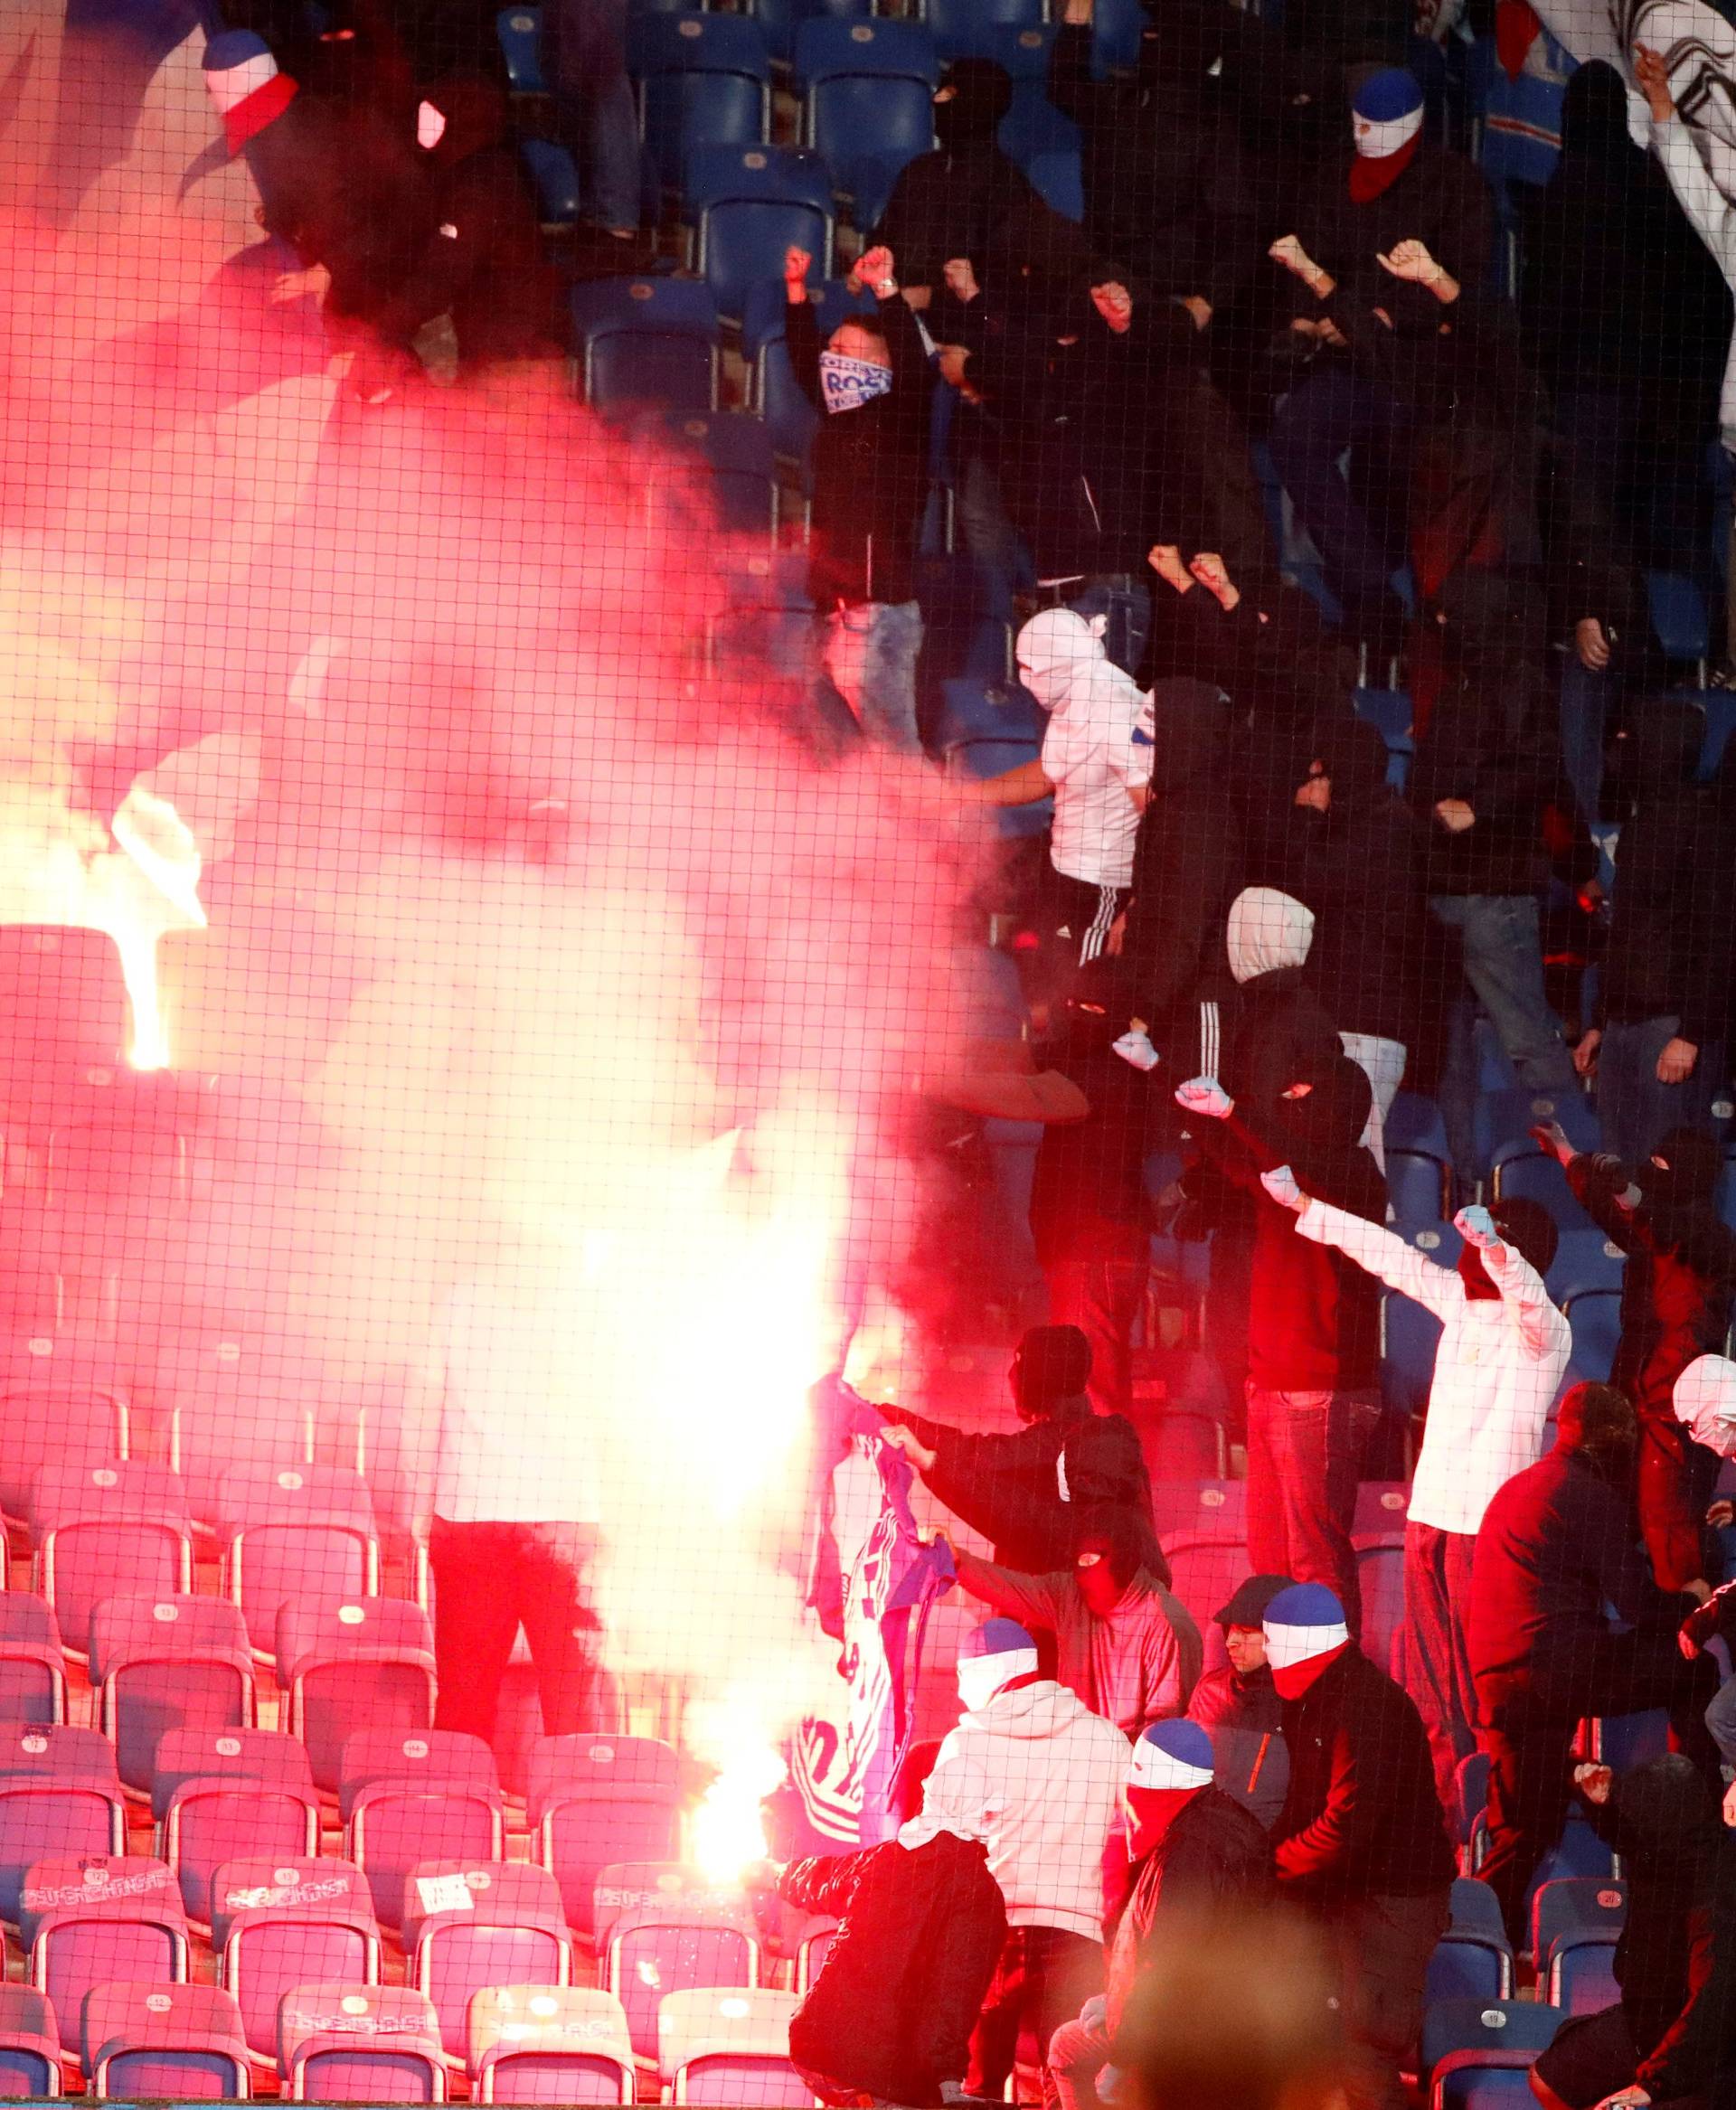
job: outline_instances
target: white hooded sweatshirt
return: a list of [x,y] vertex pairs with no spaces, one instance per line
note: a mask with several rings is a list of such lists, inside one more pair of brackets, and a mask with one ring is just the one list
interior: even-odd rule
[[1153,763],[1153,709],[1151,698],[1107,657],[1101,640],[1103,617],[1086,618],[1067,608],[1043,610],[1025,624],[1017,639],[1017,657],[1023,683],[1051,717],[1041,750],[1043,769],[1056,792],[1051,854],[1056,871],[1090,886],[1124,888],[1130,884],[1139,813],[1132,796],[1148,785]]
[[1716,1354],[1706,1354],[1689,1364],[1676,1380],[1673,1391],[1673,1405],[1677,1419],[1686,1427],[1694,1441],[1725,1459],[1736,1456],[1736,1362]]
[[1009,1926],[1052,1926],[1099,1942],[1102,1933],[1102,1856],[1117,1815],[1128,1761],[1128,1740],[1111,1722],[1089,1711],[1072,1692],[1051,1680],[998,1693],[983,1708],[966,1713],[943,1743],[935,1767],[969,1766],[988,1784],[988,1866],[1005,1894]]
[[1227,956],[1232,977],[1239,986],[1268,973],[1305,966],[1309,954],[1316,920],[1313,911],[1288,894],[1269,887],[1252,887],[1240,893],[1230,909],[1226,934]]

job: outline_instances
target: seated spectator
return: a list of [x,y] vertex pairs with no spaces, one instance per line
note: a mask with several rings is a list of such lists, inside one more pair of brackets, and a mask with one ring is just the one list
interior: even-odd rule
[[1272,1599],[1292,1586],[1292,1578],[1256,1575],[1245,1580],[1215,1618],[1223,1630],[1227,1663],[1205,1673],[1195,1686],[1187,1712],[1212,1736],[1216,1785],[1237,1798],[1269,1831],[1281,1813],[1288,1789],[1289,1760],[1281,1732],[1281,1706],[1266,1653],[1262,1618]]
[[1159,1723],[1145,1730],[1135,1745],[1126,1785],[1131,1889],[1107,1955],[1107,1990],[1056,2030],[1049,2046],[1048,2063],[1061,2110],[1098,2110],[1098,2075],[1114,2058],[1130,1997],[1147,1963],[1154,1936],[1164,1922],[1183,1917],[1191,1927],[1202,1926],[1221,1911],[1267,1905],[1273,1889],[1271,1846],[1263,1830],[1239,1803],[1214,1785],[1212,1744],[1203,1730],[1190,1721]]
[[1342,708],[1297,734],[1275,734],[1275,749],[1250,803],[1250,856],[1260,879],[1307,906],[1315,918],[1306,977],[1337,1028],[1344,1050],[1369,1076],[1373,1102],[1363,1143],[1384,1170],[1383,1125],[1404,1077],[1409,1049],[1417,1038],[1422,1012],[1421,992],[1429,938],[1420,831],[1406,805],[1386,786],[1386,749],[1378,731]]
[[1651,698],[1637,709],[1630,727],[1618,736],[1604,781],[1603,815],[1622,828],[1609,931],[1592,1023],[1573,1051],[1580,1076],[1594,1076],[1604,1149],[1626,1164],[1642,1163],[1667,1129],[1706,1126],[1714,1097],[1729,1079],[1724,1031],[1736,963],[1728,910],[1730,859],[1715,789],[1696,782],[1703,735],[1703,714],[1687,703]]
[[966,55],[948,64],[933,99],[937,150],[918,155],[902,167],[877,228],[877,238],[899,258],[906,290],[918,308],[927,308],[944,290],[948,266],[961,259],[981,268],[998,247],[1010,217],[1029,210],[1036,198],[1022,169],[997,145],[998,127],[1012,104],[1013,81],[1004,67],[993,60]]
[[967,1591],[1032,1631],[1052,1647],[1054,1677],[1088,1706],[1135,1738],[1151,1723],[1184,1713],[1203,1659],[1200,1635],[1188,1612],[1140,1561],[1139,1531],[1127,1511],[1110,1509],[1080,1512],[1077,1553],[1071,1569],[1047,1576],[1026,1576],[954,1548],[958,1580]]
[[1441,693],[1420,737],[1410,784],[1410,800],[1426,833],[1426,876],[1433,915],[1461,944],[1465,984],[1449,1014],[1448,1047],[1439,1095],[1453,1163],[1467,1184],[1476,1174],[1473,1133],[1477,1080],[1473,1028],[1476,1003],[1486,1013],[1523,1087],[1566,1097],[1577,1090],[1575,1072],[1544,988],[1539,899],[1549,880],[1543,818],[1561,785],[1559,746],[1544,679],[1539,609],[1524,581],[1497,573],[1469,572],[1448,582],[1438,618],[1446,672]]
[[958,1690],[967,1712],[943,1742],[936,1770],[962,1766],[986,1780],[988,1866],[1005,1898],[1010,1932],[973,2036],[966,2090],[975,2097],[997,2098],[1012,2068],[1022,2033],[1046,2049],[1055,2032],[1103,1984],[1101,1870],[1118,1811],[1128,1752],[1123,1735],[1061,1685],[1039,1676],[1037,1650],[1030,1634],[1008,1619],[995,1617],[968,1635],[958,1662]]
[[1140,1560],[1166,1587],[1171,1578],[1153,1530],[1150,1483],[1137,1434],[1125,1418],[1093,1414],[1086,1393],[1092,1361],[1090,1343],[1074,1325],[1030,1328],[1022,1339],[1008,1374],[1014,1402],[1023,1427],[1016,1434],[967,1434],[896,1406],[881,1406],[885,1440],[909,1456],[930,1491],[965,1523],[991,1540],[997,1564],[1026,1574],[1047,1575],[1061,1570],[1074,1559],[1080,1508],[1105,1506],[1130,1512],[1141,1536]]
[[1547,2110],[1593,2110],[1637,2086],[1650,2096],[1658,2073],[1667,2071],[1677,2045],[1694,2030],[1693,2015],[1711,1979],[1712,1896],[1721,1842],[1717,1806],[1703,1779],[1685,1758],[1671,1753],[1616,1775],[1609,1766],[1589,1762],[1575,1767],[1575,1785],[1593,1829],[1620,1859],[1627,1891],[1627,1914],[1612,1963],[1621,1998],[1613,2007],[1567,2020],[1532,2071],[1532,2091]]
[[1719,1220],[1714,1200],[1722,1162],[1715,1138],[1707,1130],[1674,1129],[1663,1137],[1649,1159],[1630,1168],[1611,1157],[1576,1153],[1558,1126],[1535,1129],[1533,1135],[1561,1162],[1577,1201],[1626,1261],[1622,1279],[1621,1327],[1610,1380],[1634,1405],[1639,1423],[1637,1481],[1639,1522],[1659,1586],[1703,1596],[1708,1586],[1701,1525],[1717,1478],[1718,1456],[1684,1427],[1675,1395],[1685,1371],[1724,1348],[1736,1295],[1736,1236]]
[[1468,1632],[1469,1660],[1477,1699],[1479,1746],[1490,1755],[1490,1843],[1480,1874],[1496,1890],[1514,1946],[1525,1937],[1524,1900],[1537,1865],[1561,1837],[1571,1793],[1570,1756],[1576,1726],[1585,1717],[1668,1708],[1675,1738],[1710,1782],[1717,1778],[1717,1759],[1703,1718],[1718,1680],[1709,1663],[1685,1658],[1676,1640],[1684,1600],[1656,1587],[1632,1540],[1628,1493],[1638,1429],[1633,1408],[1622,1394],[1603,1384],[1578,1384],[1560,1402],[1555,1447],[1495,1493],[1478,1532]]
[[1371,1103],[1366,1077],[1333,1045],[1328,1061],[1294,1079],[1269,1107],[1242,1108],[1214,1079],[1195,1078],[1175,1094],[1206,1162],[1255,1197],[1256,1228],[1249,1308],[1248,1443],[1248,1554],[1255,1569],[1331,1585],[1356,1632],[1361,1621],[1360,1586],[1351,1533],[1362,1459],[1382,1411],[1378,1386],[1379,1299],[1372,1282],[1347,1259],[1299,1236],[1294,1213],[1262,1184],[1262,1174],[1288,1163],[1306,1190],[1375,1225],[1384,1220],[1385,1193],[1379,1172],[1359,1141]]
[[1475,1748],[1476,1706],[1466,1640],[1477,1533],[1492,1496],[1514,1473],[1535,1463],[1542,1452],[1546,1419],[1569,1361],[1572,1341],[1567,1320],[1550,1299],[1543,1279],[1556,1250],[1556,1228],[1540,1204],[1522,1198],[1461,1211],[1455,1224],[1464,1240],[1457,1268],[1448,1269],[1382,1226],[1312,1200],[1281,1173],[1267,1176],[1268,1192],[1297,1201],[1300,1235],[1332,1246],[1442,1321],[1422,1444],[1416,1465],[1405,1536],[1405,1681],[1428,1732],[1442,1806],[1450,1808],[1457,1767]]
[[921,1812],[901,1825],[895,1839],[858,1852],[791,1862],[777,1875],[777,1895],[798,1909],[839,1920],[821,1973],[790,2022],[790,2056],[813,2091],[827,2103],[854,2103],[861,2095],[912,2106],[955,2101],[967,2074],[971,2033],[1006,1942],[1007,1924],[1002,1890],[986,1866],[991,1814],[987,1776],[966,1760],[936,1766],[926,1782]]
[[849,319],[838,325],[822,350],[806,281],[813,259],[799,248],[788,250],[785,266],[787,343],[792,371],[822,418],[815,441],[808,587],[816,609],[817,661],[868,739],[898,753],[919,755],[915,671],[923,632],[913,573],[916,540],[928,492],[928,423],[930,376],[924,340],[896,282],[894,253],[883,245],[868,250],[858,262],[857,276],[876,293],[876,320]]
[[1094,61],[1093,0],[1068,0],[1049,61],[1049,99],[1080,128],[1087,230],[1102,254],[1119,259],[1159,306],[1179,357],[1198,359],[1191,340],[1246,287],[1253,275],[1259,200],[1218,74],[1231,12],[1227,6],[1177,0],[1146,11],[1135,77],[1099,76]]
[[[1404,495],[1418,426],[1439,415],[1450,419],[1467,366],[1453,338],[1468,325],[1488,269],[1494,227],[1492,202],[1482,174],[1460,155],[1424,143],[1422,89],[1402,68],[1376,71],[1356,93],[1352,154],[1330,161],[1296,204],[1294,227],[1271,246],[1270,257],[1293,278],[1291,338],[1300,371],[1272,425],[1270,446],[1280,477],[1325,561],[1328,580],[1354,633],[1388,654],[1401,644],[1406,615],[1391,582],[1410,554]],[[1347,447],[1353,456],[1348,483],[1337,465]]]
[[1447,1923],[1455,1861],[1433,1786],[1427,1740],[1414,1704],[1351,1640],[1343,1606],[1329,1588],[1297,1584],[1269,1602],[1264,1618],[1267,1653],[1282,1705],[1283,1732],[1292,1762],[1288,1793],[1274,1835],[1279,1894],[1315,1917],[1337,1951],[1349,2062],[1345,2091],[1355,2110],[1401,2110],[1407,2098],[1399,2070],[1413,2059],[1421,2021],[1424,1979],[1429,1959]]

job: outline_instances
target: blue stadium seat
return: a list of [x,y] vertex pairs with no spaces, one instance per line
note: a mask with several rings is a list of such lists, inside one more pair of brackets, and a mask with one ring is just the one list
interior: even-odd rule
[[1558,1300],[1592,1291],[1620,1291],[1625,1264],[1621,1250],[1594,1228],[1563,1235],[1548,1274],[1548,1285]]
[[580,207],[580,186],[577,167],[570,152],[557,143],[542,138],[526,138],[521,142],[520,151],[529,171],[537,197],[540,221],[545,233],[565,232],[576,226]]
[[1358,1486],[1353,1525],[1353,1541],[1358,1547],[1403,1547],[1410,1495],[1408,1482],[1366,1480]]
[[793,59],[796,36],[800,26],[811,19],[864,20],[873,14],[872,0],[752,0],[749,11],[765,31],[775,63],[787,68]]
[[[1441,1329],[1439,1321],[1422,1306],[1392,1291],[1382,1295],[1382,1391],[1388,1408],[1408,1416],[1420,1412],[1427,1403]],[[1396,1225],[1395,1231],[1442,1266],[1455,1266],[1462,1241],[1448,1223],[1421,1226]]]
[[1703,596],[1693,579],[1677,573],[1648,571],[1646,576],[1648,605],[1654,634],[1667,658],[1682,662],[1703,662],[1710,653],[1710,618]]
[[1384,1138],[1387,1150],[1408,1150],[1430,1155],[1445,1163],[1449,1155],[1443,1116],[1436,1101],[1421,1094],[1401,1088],[1395,1097],[1384,1123]]
[[[1475,1141],[1479,1164],[1491,1165],[1498,1154],[1514,1148],[1531,1150],[1530,1131],[1534,1125],[1552,1121],[1559,1124],[1579,1150],[1594,1150],[1599,1147],[1599,1133],[1593,1108],[1583,1092],[1533,1090],[1516,1084],[1495,1088],[1481,1080],[1475,1116]],[[1491,1074],[1499,1074],[1498,1067],[1491,1061]]]
[[1449,1926],[1429,1958],[1425,1979],[1425,2002],[1428,2006],[1456,1999],[1499,2000],[1510,1996],[1513,1983],[1513,1962],[1510,1952]]
[[[1486,1753],[1478,1751],[1461,1760],[1455,1773],[1453,1809],[1450,1813],[1456,1843],[1462,1847],[1469,1845],[1477,1818],[1486,1813],[1491,1762]],[[1479,1885],[1494,1909],[1493,1922],[1487,1921],[1487,1907],[1480,1900],[1473,1901],[1467,1894],[1463,1901],[1467,1922],[1475,1910],[1481,1913],[1485,1922],[1499,1928],[1503,1925],[1497,1901],[1486,1885]],[[1459,1917],[1461,1898],[1457,1884],[1454,1894],[1455,1918]]]
[[1040,30],[1045,25],[1044,0],[925,0],[921,14],[942,60],[968,55],[998,56],[995,47],[996,33]]
[[[787,302],[781,278],[750,287],[741,323],[742,352],[753,374],[751,401],[769,429],[777,457],[797,466],[806,487],[809,451],[820,414],[794,376],[785,342]],[[873,294],[864,287],[853,292],[845,280],[831,280],[807,289],[816,308],[818,333],[823,341],[850,315],[873,315],[877,306]]]
[[1076,223],[1083,221],[1085,211],[1082,163],[1079,151],[1057,150],[1034,154],[1024,165],[1026,177],[1053,212]]
[[1666,1753],[1669,1747],[1669,1717],[1664,1709],[1654,1709],[1633,1713],[1599,1718],[1595,1723],[1592,1747],[1598,1758],[1619,1774]]
[[[1466,2110],[1486,2099],[1470,2092],[1481,2077],[1511,2076],[1518,2086],[1510,2098],[1515,2104],[1532,2101],[1525,2075],[1539,2052],[1547,2048],[1565,2017],[1558,2010],[1538,2003],[1475,1997],[1440,2001],[1425,2011],[1421,2044],[1421,2078],[1434,2105]],[[1508,2100],[1505,2090],[1494,2099]]]
[[711,620],[707,642],[709,664],[718,671],[741,676],[755,670],[773,679],[805,683],[810,669],[814,613],[788,608],[748,608],[729,610]]
[[1579,1877],[1546,1881],[1532,1899],[1532,1942],[1540,1983],[1546,1983],[1551,2002],[1576,2013],[1590,2012],[1619,1997],[1618,1991],[1604,1997],[1614,1983],[1609,1965],[1627,1916],[1626,1885],[1612,1877]]
[[976,739],[1040,739],[1042,730],[1035,703],[1019,684],[958,679],[943,683],[941,717],[936,742],[942,752],[956,745]]
[[767,139],[770,116],[770,56],[763,28],[750,18],[722,14],[646,15],[630,25],[629,65],[637,81],[642,137],[663,184],[671,192],[679,187],[691,149],[707,144],[751,145]]
[[1510,1140],[1497,1145],[1492,1157],[1492,1187],[1495,1202],[1520,1198],[1533,1201],[1544,1207],[1561,1233],[1594,1231],[1596,1228],[1571,1192],[1564,1170],[1553,1155],[1543,1154],[1529,1141]]
[[1130,72],[1137,67],[1140,42],[1145,25],[1145,13],[1137,0],[1101,0],[1094,9],[1093,71],[1099,79],[1114,72]]
[[934,146],[932,96],[939,71],[931,38],[920,24],[875,19],[852,22],[813,20],[800,25],[796,38],[795,78],[804,92],[803,141],[825,157],[859,228],[871,229],[882,212],[899,172],[909,160]]
[[1700,772],[1703,778],[1710,778],[1722,760],[1736,721],[1736,692],[1709,689],[1695,697],[1705,717],[1705,736],[1701,757]]
[[718,320],[716,302],[708,285],[666,278],[583,281],[572,287],[571,308],[581,389],[585,400],[603,415],[640,410],[654,403],[673,411],[707,412],[717,405]]
[[496,17],[496,36],[505,64],[510,93],[519,96],[545,96],[550,92],[542,59],[543,10],[539,5],[518,5],[503,9]]
[[1376,728],[1390,751],[1414,752],[1413,721],[1414,711],[1411,696],[1405,691],[1360,688],[1354,692],[1353,703],[1357,716]]
[[1441,1158],[1430,1154],[1395,1148],[1389,1142],[1385,1148],[1385,1176],[1389,1202],[1393,1218],[1400,1225],[1426,1226],[1444,1221],[1450,1192],[1448,1166]]
[[760,419],[739,412],[667,414],[647,419],[635,432],[636,442],[669,448],[691,457],[703,471],[722,526],[734,532],[775,535],[779,505],[770,432]]
[[1609,1381],[1620,1332],[1620,1292],[1598,1289],[1564,1295],[1562,1302],[1572,1336],[1572,1347],[1567,1373],[1569,1381]]
[[697,231],[696,262],[726,319],[741,321],[752,287],[769,281],[781,285],[785,252],[793,244],[812,255],[822,278],[829,274],[832,256],[832,180],[824,161],[815,153],[780,147],[714,146],[697,147],[688,158],[684,184],[686,208]]

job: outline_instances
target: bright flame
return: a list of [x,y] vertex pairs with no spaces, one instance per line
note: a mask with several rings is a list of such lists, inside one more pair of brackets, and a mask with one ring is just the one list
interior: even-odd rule
[[766,1799],[784,1783],[788,1768],[776,1750],[749,1742],[726,1756],[721,1771],[703,1799],[692,1823],[692,1849],[696,1864],[712,1882],[721,1885],[737,1883],[754,1862],[765,1859],[769,1851],[762,1808]]

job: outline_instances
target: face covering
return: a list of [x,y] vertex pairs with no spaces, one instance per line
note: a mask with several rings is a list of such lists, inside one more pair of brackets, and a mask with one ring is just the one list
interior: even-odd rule
[[1097,1558],[1087,1566],[1075,1565],[1075,1581],[1087,1608],[1098,1617],[1105,1616],[1114,1609],[1126,1591],[1130,1577],[1119,1572],[1119,1565],[1114,1550],[1106,1545],[1091,1545],[1080,1549],[1081,1552],[1094,1554]]
[[1126,1791],[1127,1808],[1127,1850],[1130,1861],[1141,1861],[1160,1843],[1182,1811],[1201,1792],[1199,1788],[1150,1788],[1129,1786]]
[[1014,1679],[1034,1674],[1039,1667],[1035,1648],[1014,1651],[998,1656],[961,1659],[957,1667],[958,1691],[967,1711],[975,1712],[986,1707]]
[[854,410],[890,391],[893,380],[890,368],[828,350],[820,354],[819,370],[822,398],[829,415]]
[[446,130],[447,121],[443,113],[431,103],[424,101],[419,105],[417,121],[418,145],[426,151],[430,151],[439,144]]
[[[1326,1652],[1282,1665],[1274,1662],[1270,1665],[1274,1683],[1281,1699],[1300,1699],[1326,1670],[1343,1655],[1350,1644],[1346,1640]],[[1271,1644],[1269,1635],[1269,1656]]]
[[1229,912],[1226,939],[1229,966],[1239,986],[1269,972],[1303,966],[1308,957],[1316,918],[1307,908],[1287,894],[1269,887],[1247,888],[1237,897]]
[[1718,1355],[1703,1355],[1690,1364],[1676,1380],[1672,1399],[1676,1418],[1687,1427],[1695,1441],[1722,1457],[1736,1456],[1736,1363]]

